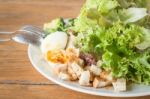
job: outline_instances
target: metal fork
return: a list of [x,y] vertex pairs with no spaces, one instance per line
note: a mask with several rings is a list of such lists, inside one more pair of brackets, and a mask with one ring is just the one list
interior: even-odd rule
[[30,25],[26,25],[22,27],[18,30],[13,32],[0,32],[1,35],[7,35],[10,37],[8,38],[0,38],[0,42],[4,42],[8,41],[13,40],[20,43],[29,44],[38,45],[42,42],[41,41],[45,36],[45,34],[43,30],[37,27]]

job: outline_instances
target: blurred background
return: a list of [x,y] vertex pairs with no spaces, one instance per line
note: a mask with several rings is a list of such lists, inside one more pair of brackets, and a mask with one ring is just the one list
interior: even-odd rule
[[48,22],[52,19],[56,18],[57,17],[65,17],[63,18],[75,17],[77,16],[84,1],[85,0],[0,0],[0,31],[14,30],[19,28],[21,26],[26,24],[30,24],[40,26],[42,26],[44,22]]

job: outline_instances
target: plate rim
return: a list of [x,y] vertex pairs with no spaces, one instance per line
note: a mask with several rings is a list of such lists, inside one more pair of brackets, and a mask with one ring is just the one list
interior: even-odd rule
[[132,94],[132,93],[127,95],[123,94],[121,94],[115,93],[117,94],[111,93],[113,94],[107,93],[102,93],[94,92],[84,89],[80,88],[80,91],[79,88],[74,87],[58,81],[57,80],[52,78],[53,77],[50,77],[45,74],[43,73],[45,72],[41,72],[43,71],[39,69],[37,65],[36,67],[36,65],[32,60],[30,52],[32,48],[33,45],[29,45],[28,47],[28,51],[27,51],[29,59],[33,67],[43,76],[49,80],[59,85],[68,89],[70,89],[74,91],[81,92],[87,94],[99,96],[114,97],[137,97],[146,96],[150,96],[150,92],[139,93],[137,94]]

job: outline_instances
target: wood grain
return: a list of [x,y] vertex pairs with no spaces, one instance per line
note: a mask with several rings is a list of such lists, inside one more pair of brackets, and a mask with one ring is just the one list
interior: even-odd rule
[[[5,85],[0,85],[0,97],[6,97],[5,98],[6,99],[31,99],[29,98],[36,99],[110,99],[110,97],[104,97],[89,95],[77,92],[67,89],[64,88],[60,86],[56,85],[15,85],[17,84],[12,85],[8,84],[3,84]],[[135,98],[129,98],[132,99],[149,99],[149,97],[137,97]],[[112,98],[111,96],[111,99],[128,99],[126,98],[114,98],[116,97]],[[12,97],[10,98],[10,96],[14,96]],[[3,99],[5,99],[3,98],[1,98]]]
[[42,26],[44,22],[48,22],[52,19],[56,18],[57,17],[62,17],[66,18],[75,17],[77,16],[80,10],[83,0],[32,0],[0,0],[1,1],[0,6],[0,30],[8,30],[8,28],[11,29],[16,29],[22,25],[29,24],[35,25]]
[[[68,98],[73,99],[109,99],[109,97],[105,97],[95,96],[90,95],[77,92],[64,88],[50,81],[45,78],[33,68],[28,58],[27,53],[27,46],[25,45],[19,44],[11,41],[11,42],[0,43],[0,99],[31,99],[29,98],[36,99],[64,99]],[[13,31],[26,24],[30,24],[42,27],[43,23],[48,22],[52,19],[58,17],[62,17],[66,18],[71,17],[75,17],[77,16],[84,1],[85,0],[0,0],[0,31]],[[144,96],[146,97],[130,98],[133,99],[149,99],[150,97],[150,96]],[[117,98],[120,99],[125,99],[123,98]],[[2,37],[0,34],[0,38]],[[111,98],[114,99],[116,98]]]

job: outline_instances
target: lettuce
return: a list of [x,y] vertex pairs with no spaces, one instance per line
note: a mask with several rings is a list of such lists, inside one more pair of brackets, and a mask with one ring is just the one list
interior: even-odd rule
[[46,23],[44,24],[44,28],[43,28],[46,34],[47,32],[47,34],[58,31],[62,31],[64,27],[64,22],[62,18],[58,18],[51,21],[52,22]]
[[144,33],[143,31],[144,34],[143,41],[140,43],[135,46],[140,50],[144,50],[150,47],[150,30],[146,29],[143,29]]
[[134,55],[136,56],[133,56],[130,58],[131,64],[129,68],[129,70],[127,76],[128,79],[140,84],[141,83],[148,85],[150,85],[150,52],[149,50],[145,50],[147,51]]
[[149,10],[147,4],[149,0],[87,0],[83,7],[82,7],[81,11],[79,15],[75,20],[74,23],[74,27],[72,28],[77,34],[75,43],[78,48],[85,53],[90,53],[94,54],[97,59],[98,60],[102,60],[102,64],[101,68],[102,68],[107,71],[111,71],[113,77],[118,78],[122,77],[132,81],[136,83],[141,83],[145,84],[150,85],[150,49],[149,51],[150,45],[150,30],[147,28],[150,28],[150,20],[149,16],[148,11]]
[[128,16],[127,20],[125,20],[125,23],[128,23],[135,22],[143,18],[148,15],[147,13],[147,9],[145,8],[131,8],[127,9],[125,14],[127,15],[125,16]]
[[[78,18],[76,19],[79,20],[83,24],[82,19],[79,18],[88,18],[90,22],[90,20],[96,20],[98,25],[100,25],[102,27],[108,27],[114,25],[112,24],[119,21],[119,20],[123,22],[125,24],[131,23],[135,22],[134,23],[143,19],[145,19],[146,20],[142,22],[145,23],[146,23],[146,21],[149,21],[148,24],[150,21],[146,19],[150,16],[147,14],[148,10],[145,6],[145,9],[142,5],[144,4],[139,0],[136,0],[131,2],[131,0],[122,0],[124,1],[116,0],[87,0],[83,7],[82,6],[81,12]],[[131,6],[130,3],[133,4],[137,5],[135,6]],[[124,7],[124,5],[129,5],[126,7]],[[120,4],[120,2],[122,3],[124,4]],[[83,21],[85,22],[84,19]],[[146,2],[145,0],[144,2]],[[140,6],[137,6],[138,5]]]
[[148,5],[150,1],[148,0],[117,0],[121,6],[121,7],[125,8],[132,7],[144,7],[148,8]]
[[115,0],[87,0],[86,5],[86,9],[90,10],[91,9],[97,10],[98,12],[103,14],[107,13],[111,10],[112,10],[118,6],[119,6],[118,2]]
[[45,23],[43,29],[47,35],[54,32],[58,31],[62,31],[66,32],[68,30],[72,27],[74,26],[74,19],[73,18],[65,20],[62,18],[58,18],[54,19],[50,22],[49,23]]

